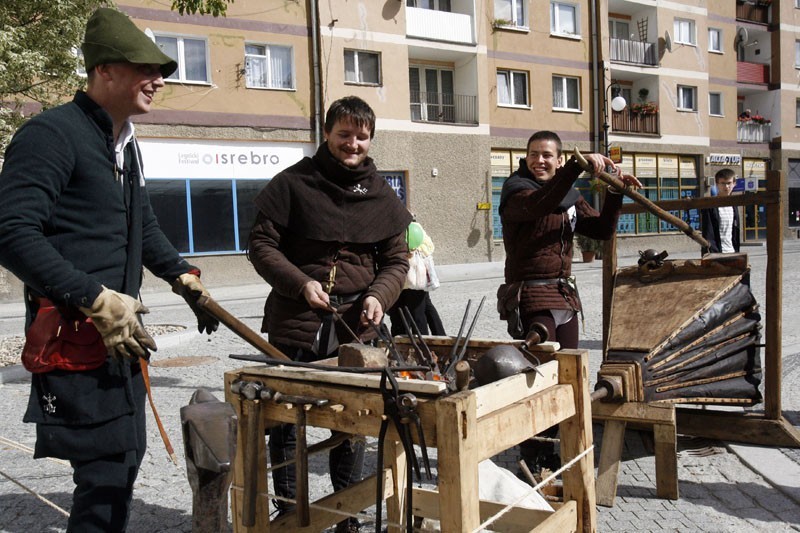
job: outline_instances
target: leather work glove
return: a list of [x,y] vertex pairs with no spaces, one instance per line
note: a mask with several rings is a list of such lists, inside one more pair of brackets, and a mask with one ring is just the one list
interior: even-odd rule
[[206,290],[199,277],[191,273],[185,273],[178,277],[172,284],[172,291],[184,298],[196,316],[198,324],[198,331],[201,333],[205,332],[210,334],[218,329],[219,321],[200,307],[197,303],[200,296],[210,297],[210,293]]
[[140,321],[139,315],[150,312],[140,301],[126,294],[117,292],[104,287],[90,308],[79,308],[85,315],[90,318],[101,335],[104,343],[112,356],[120,359],[142,357],[146,359],[150,356],[148,350],[156,351],[157,347],[155,341],[145,330]]

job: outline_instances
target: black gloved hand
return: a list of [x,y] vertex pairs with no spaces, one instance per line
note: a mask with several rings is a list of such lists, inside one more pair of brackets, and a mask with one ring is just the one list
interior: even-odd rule
[[206,290],[199,277],[191,273],[185,273],[178,277],[172,285],[173,292],[183,297],[196,316],[198,323],[198,331],[201,333],[205,332],[210,334],[218,329],[219,321],[204,310],[198,306],[197,302],[200,296],[205,296],[210,297],[210,293]]

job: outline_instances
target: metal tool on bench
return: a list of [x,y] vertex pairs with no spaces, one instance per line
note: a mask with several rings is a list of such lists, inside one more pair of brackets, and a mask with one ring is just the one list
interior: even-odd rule
[[263,439],[263,431],[259,431],[261,402],[270,400],[299,406],[296,421],[298,428],[296,455],[296,469],[297,481],[296,512],[299,526],[307,526],[310,522],[308,488],[307,447],[305,441],[305,406],[321,407],[328,404],[327,399],[282,394],[265,386],[259,381],[236,380],[231,385],[231,392],[241,396],[245,442],[242,523],[246,526],[255,526],[255,518],[257,491],[257,476],[261,474],[256,467],[258,463],[256,455],[258,449],[259,439]]
[[[384,413],[378,437],[377,466],[378,473],[383,472],[384,445],[387,432],[390,423],[394,425],[405,453],[406,459],[406,529],[408,533],[413,532],[413,513],[412,502],[413,496],[412,469],[417,478],[421,478],[421,472],[414,448],[414,443],[410,426],[414,425],[422,455],[427,478],[431,480],[431,469],[421,421],[417,412],[417,398],[411,393],[400,393],[399,387],[394,375],[388,368],[384,368],[381,376],[380,387],[384,402]],[[382,481],[383,477],[379,474],[376,495],[376,533],[381,531],[383,493]]]
[[443,380],[442,375],[437,365],[438,359],[432,352],[425,342],[410,312],[406,306],[400,309],[400,316],[407,335],[414,350],[414,354],[418,356],[418,363],[430,367],[425,375],[425,379],[430,380]]
[[454,342],[446,367],[443,372],[447,378],[448,386],[449,390],[456,390],[456,375],[455,373],[456,365],[465,357],[467,348],[481,311],[486,299],[485,295],[481,300],[477,310],[474,315],[467,333],[463,338],[461,337],[468,315],[471,304],[471,300],[468,301],[458,334]]

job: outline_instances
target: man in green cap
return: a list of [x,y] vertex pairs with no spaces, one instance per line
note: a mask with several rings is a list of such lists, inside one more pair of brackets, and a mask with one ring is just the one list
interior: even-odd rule
[[[157,347],[142,325],[140,315],[148,311],[138,299],[144,267],[169,283],[194,309],[200,331],[214,332],[219,323],[196,306],[198,296],[208,294],[199,279],[200,271],[182,259],[158,226],[146,192],[142,163],[130,116],[147,113],[157,92],[178,66],[124,14],[114,9],[99,8],[88,21],[83,48],[88,80],[87,91],[78,91],[72,101],[33,117],[17,131],[6,152],[0,180],[0,263],[24,282],[27,309],[24,365],[34,371],[25,421],[35,423],[38,431],[34,457],[54,457],[69,460],[74,470],[75,488],[67,532],[123,532],[127,525],[133,486],[145,451],[145,383],[141,360]],[[74,335],[75,343],[67,347],[67,338]]]

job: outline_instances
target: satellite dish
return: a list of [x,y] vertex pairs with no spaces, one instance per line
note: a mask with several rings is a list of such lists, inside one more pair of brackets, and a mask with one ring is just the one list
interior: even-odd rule
[[664,35],[665,45],[665,49],[670,52],[672,52],[672,38],[668,30],[666,30]]
[[746,28],[744,27],[738,27],[737,32],[737,39],[739,43],[743,45],[747,43],[749,38],[748,32]]

